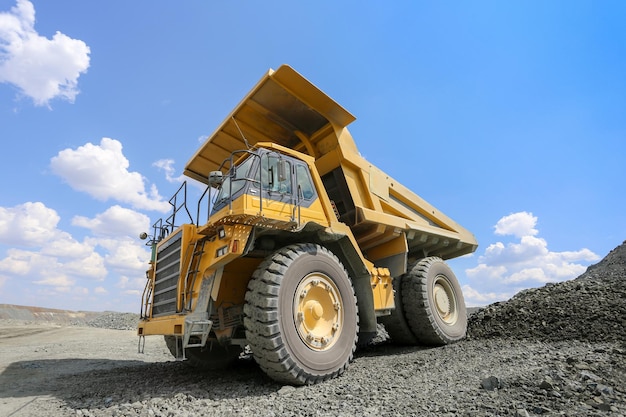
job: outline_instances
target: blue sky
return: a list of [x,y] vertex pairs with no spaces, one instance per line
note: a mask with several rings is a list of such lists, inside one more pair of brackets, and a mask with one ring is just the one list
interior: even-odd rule
[[467,305],[483,305],[508,298],[522,289],[574,278],[626,239],[626,28],[626,3],[620,1],[330,2],[132,2],[112,0],[105,2],[0,0],[0,302],[77,310],[138,311],[149,253],[137,236],[162,215],[167,200],[178,187],[185,162],[267,70],[288,63],[358,117],[349,128],[363,156],[474,233],[480,245],[476,253],[450,262],[463,287]]

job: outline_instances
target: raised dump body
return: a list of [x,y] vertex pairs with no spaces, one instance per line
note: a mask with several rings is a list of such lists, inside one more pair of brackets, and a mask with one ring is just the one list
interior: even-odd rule
[[223,161],[234,151],[244,149],[259,142],[271,142],[313,157],[329,197],[334,202],[342,222],[350,226],[362,251],[372,253],[370,260],[377,260],[375,248],[396,240],[404,231],[407,244],[405,252],[418,257],[433,256],[449,259],[473,252],[478,245],[472,234],[413,192],[370,163],[361,156],[347,127],[356,118],[289,66],[282,66],[276,71],[270,70],[241,102],[189,161],[185,169],[185,175],[207,184],[210,172],[218,170]]
[[[294,384],[312,383],[338,375],[345,369],[359,340],[363,344],[375,333],[377,321],[383,322],[395,342],[403,343],[445,344],[457,341],[466,335],[466,316],[462,293],[455,276],[442,260],[474,252],[478,244],[472,234],[411,191],[361,157],[347,127],[355,117],[287,65],[266,74],[198,150],[185,167],[186,176],[207,184],[208,208],[206,217],[202,216],[199,202],[195,220],[184,202],[172,199],[173,213],[168,220],[157,222],[151,241],[154,253],[143,301],[139,335],[163,334],[173,355],[187,357],[193,364],[210,367],[226,364],[240,352],[232,346],[249,348],[262,369],[277,380]],[[182,211],[188,213],[189,224],[175,224]]]

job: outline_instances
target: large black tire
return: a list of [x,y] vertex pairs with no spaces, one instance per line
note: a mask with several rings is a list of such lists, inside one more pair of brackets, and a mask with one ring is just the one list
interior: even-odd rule
[[[193,348],[188,348],[185,350],[186,364],[195,368],[206,370],[221,370],[230,367],[238,358],[242,350],[239,346],[223,346],[216,342],[208,342],[206,346],[202,348],[197,347]],[[177,358],[176,337],[172,336],[164,336],[166,344],[171,354]]]
[[332,378],[343,373],[352,359],[356,347],[358,328],[358,309],[353,287],[345,269],[339,260],[327,249],[315,244],[294,244],[277,251],[260,264],[249,283],[245,299],[244,318],[247,339],[255,360],[267,375],[279,382],[295,385],[312,384]]
[[409,326],[405,317],[402,301],[402,284],[404,277],[404,275],[398,277],[394,277],[392,282],[394,293],[395,310],[390,315],[380,317],[379,322],[384,325],[385,329],[389,335],[392,343],[400,345],[417,345],[418,341]]
[[419,261],[402,279],[402,302],[408,325],[419,342],[426,345],[439,346],[456,342],[464,338],[467,330],[467,315],[462,290],[453,272],[441,258],[435,257],[428,257]]

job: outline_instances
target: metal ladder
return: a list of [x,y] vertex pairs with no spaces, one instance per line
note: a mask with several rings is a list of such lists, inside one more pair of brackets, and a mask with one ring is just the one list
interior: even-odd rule
[[[207,318],[203,319],[197,319],[193,317],[188,317],[185,321],[185,329],[183,339],[183,348],[202,347],[206,346],[207,339],[212,326],[212,321]],[[194,343],[189,343],[192,336],[200,338],[200,342]]]
[[[183,357],[186,348],[201,347],[205,347],[212,325],[212,321],[208,319],[208,312],[195,312],[188,315],[185,319],[184,333],[182,337],[182,343]],[[192,250],[192,257],[189,263],[186,275],[183,293],[183,305],[185,310],[191,311],[193,297],[192,293],[199,271],[199,266],[206,242],[206,238],[202,238],[195,241]],[[190,343],[191,337],[198,337],[201,341],[194,343]]]
[[[175,356],[176,360],[186,360],[185,352],[187,348],[205,347],[212,324],[212,320],[205,319],[195,320],[187,318],[185,321],[185,332],[183,336],[175,336],[176,342],[176,352]],[[196,336],[200,337],[200,343],[189,343],[189,341],[192,336]]]
[[192,295],[193,287],[199,271],[200,260],[204,251],[204,247],[206,242],[206,238],[202,238],[195,241],[193,246],[191,259],[188,266],[182,291],[183,307],[187,311],[191,311]]

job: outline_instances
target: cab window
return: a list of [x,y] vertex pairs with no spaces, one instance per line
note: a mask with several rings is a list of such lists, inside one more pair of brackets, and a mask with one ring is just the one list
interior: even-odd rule
[[315,194],[313,185],[308,168],[306,165],[297,164],[296,167],[296,175],[297,181],[298,191],[305,200],[309,200],[313,198]]
[[292,194],[292,166],[290,161],[272,154],[268,154],[261,159],[261,183],[264,191],[275,192],[282,194]]

